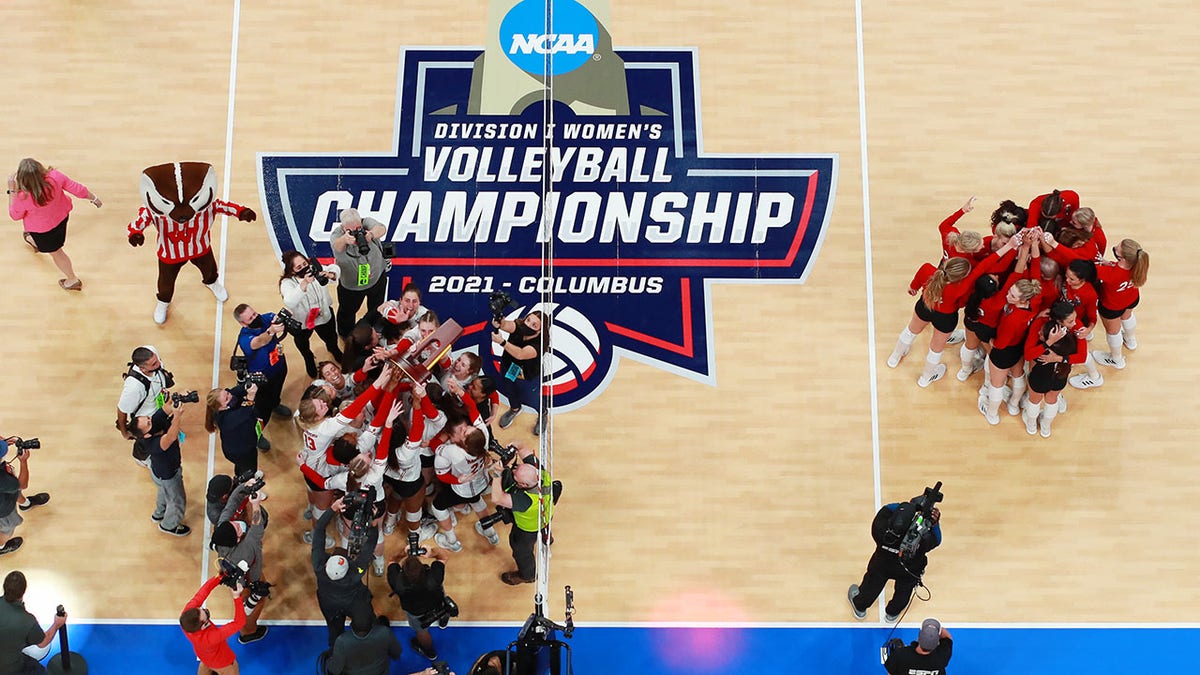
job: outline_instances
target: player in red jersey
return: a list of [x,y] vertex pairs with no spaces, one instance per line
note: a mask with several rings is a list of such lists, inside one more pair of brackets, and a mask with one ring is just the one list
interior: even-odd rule
[[[1077,326],[1077,314],[1074,306],[1068,302],[1060,300],[1052,304],[1046,316],[1036,319],[1030,328],[1024,347],[1024,357],[1030,364],[1028,377],[1029,397],[1025,403],[1022,418],[1030,435],[1040,432],[1042,437],[1050,437],[1052,421],[1060,413],[1058,402],[1060,393],[1066,385],[1072,364],[1083,363],[1086,354],[1085,327]],[[1044,399],[1046,408],[1041,407]]]
[[1038,196],[1031,202],[1026,223],[1026,227],[1030,228],[1037,227],[1043,231],[1055,234],[1059,228],[1069,225],[1072,214],[1081,207],[1078,193],[1071,190],[1065,190],[1061,191],[1057,189],[1048,194]]
[[1098,363],[1122,370],[1125,366],[1122,347],[1133,350],[1138,346],[1135,335],[1136,321],[1133,311],[1140,299],[1139,289],[1146,281],[1150,264],[1150,256],[1134,239],[1123,239],[1112,251],[1117,261],[1097,265],[1099,306],[1098,311],[1106,331],[1106,338],[1110,349],[1106,351],[1093,351],[1092,356]]
[[[1041,284],[1037,280],[1019,279],[1006,294],[1006,303],[1001,313],[992,349],[988,356],[990,367],[987,386],[979,399],[979,409],[991,425],[999,424],[998,410],[1004,395],[1004,385],[1011,374],[1013,383],[1008,405],[1010,415],[1019,414],[1019,404],[1025,388],[1023,349],[1028,328],[1036,313],[1029,303],[1041,293]],[[1032,249],[1035,245],[1031,238],[1040,235],[1036,228],[1025,237],[1023,245]]]

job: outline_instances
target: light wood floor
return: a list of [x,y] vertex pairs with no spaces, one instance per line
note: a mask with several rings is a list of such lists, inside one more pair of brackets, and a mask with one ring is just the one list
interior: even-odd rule
[[[950,621],[1185,621],[1192,615],[1200,468],[1194,354],[1199,351],[1190,194],[1199,178],[1200,142],[1191,130],[1200,108],[1194,75],[1200,60],[1195,4],[1065,3],[863,3],[868,169],[863,175],[854,3],[613,1],[611,31],[617,45],[699,48],[705,147],[708,151],[840,153],[839,183],[831,225],[817,264],[805,286],[717,286],[711,303],[718,386],[712,388],[627,360],[599,400],[555,419],[556,469],[569,488],[558,513],[551,586],[573,585],[582,621],[844,621],[844,587],[857,580],[872,548],[868,526],[875,508],[872,396],[878,394],[878,450],[883,501],[903,500],[942,479],[945,543],[929,566],[934,598],[921,612]],[[0,259],[8,284],[2,320],[9,378],[0,392],[4,434],[41,437],[31,489],[51,491],[51,505],[26,514],[24,549],[0,561],[31,576],[31,599],[66,604],[76,617],[173,619],[202,576],[202,536],[169,539],[150,523],[154,489],[111,424],[121,373],[134,345],[154,343],[182,385],[206,391],[213,379],[215,303],[192,269],[183,271],[169,323],[153,325],[154,252],[125,245],[124,228],[140,205],[135,181],[144,166],[181,159],[211,161],[230,182],[229,198],[262,211],[255,170],[257,152],[357,152],[386,150],[391,140],[399,47],[483,44],[486,4],[371,0],[340,8],[312,1],[241,5],[231,163],[225,164],[233,3],[193,2],[184,18],[169,2],[77,3],[9,0],[0,13],[5,66],[0,165],[12,172],[21,156],[36,156],[90,186],[106,203],[100,211],[78,203],[66,247],[87,287],[81,294],[64,294],[49,259],[29,252],[11,223]],[[1111,241],[1133,236],[1154,258],[1139,317],[1141,346],[1099,391],[1073,392],[1050,440],[1027,436],[1016,418],[991,429],[973,407],[979,378],[915,387],[928,334],[896,371],[883,364],[912,307],[904,288],[915,267],[938,254],[936,224],[973,193],[981,200],[964,224],[981,229],[998,200],[1025,201],[1054,187],[1075,188],[1102,219]],[[291,458],[296,434],[280,425],[267,430],[277,448],[264,458],[271,482],[267,574],[281,584],[269,618],[317,619],[306,547],[300,542],[302,489]],[[495,580],[511,562],[467,531],[465,552],[451,559],[448,584],[469,620],[518,620],[527,614],[532,594]],[[278,270],[262,223],[230,223],[225,268],[232,301],[274,310]],[[199,409],[186,421],[185,479],[194,504],[186,521],[199,530],[209,451]],[[218,362],[225,363],[236,331],[225,316]],[[298,399],[303,372],[296,358],[286,396]],[[945,357],[952,375],[959,362],[953,347]]]

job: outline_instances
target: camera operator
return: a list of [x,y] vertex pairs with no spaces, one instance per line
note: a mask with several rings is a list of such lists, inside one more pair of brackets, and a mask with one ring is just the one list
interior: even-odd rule
[[[492,335],[492,341],[500,346],[503,352],[499,369],[499,389],[507,397],[510,410],[500,416],[499,427],[507,429],[520,413],[524,404],[531,400],[536,407],[540,399],[540,360],[545,348],[545,337],[542,331],[543,313],[539,310],[533,310],[518,322],[505,319],[491,322],[495,330]],[[535,435],[541,432],[543,420],[539,417],[533,428]],[[507,332],[507,339],[501,335],[500,331]]]
[[331,653],[326,663],[328,675],[387,675],[390,671],[390,661],[400,658],[402,649],[385,616],[376,616],[369,603],[364,607],[356,608],[351,615],[351,632],[341,634],[333,645]]
[[213,590],[222,583],[223,576],[218,574],[206,581],[185,607],[179,618],[180,626],[191,643],[200,665],[197,675],[208,675],[213,672],[219,675],[236,675],[239,671],[235,655],[226,642],[228,638],[242,629],[246,621],[245,611],[241,597],[244,590],[240,584],[231,589],[234,607],[234,619],[220,628],[211,622],[211,611],[202,606]]
[[950,634],[935,618],[928,618],[923,621],[919,634],[918,640],[906,646],[899,646],[891,650],[884,665],[887,672],[892,675],[945,675],[947,666],[952,654],[953,642]]
[[[407,547],[401,560],[388,565],[387,581],[394,594],[398,596],[401,607],[405,613],[409,625],[416,633],[409,643],[421,655],[431,660],[437,659],[437,654],[428,625],[423,626],[422,618],[443,610],[447,599],[444,592],[445,563],[450,553],[440,548],[420,549],[421,553],[414,556]],[[428,565],[422,561],[428,557],[434,561]]]
[[[340,514],[344,509],[343,499],[337,499],[330,509],[320,516],[313,531],[312,544],[312,564],[316,579],[318,604],[329,630],[330,647],[344,631],[346,618],[355,616],[355,612],[365,612],[373,617],[371,592],[363,580],[374,553],[374,546],[363,546],[355,560],[349,560],[344,549],[337,548],[332,555],[326,551],[326,531],[336,512]],[[376,528],[370,527],[366,538],[373,544],[377,536]]]
[[248,472],[252,473],[258,469],[258,449],[267,450],[270,446],[261,435],[261,429],[254,406],[256,400],[258,385],[252,383],[244,386],[240,384],[234,387],[212,389],[206,396],[205,428],[209,433],[220,432],[221,449],[225,458],[233,464],[235,476]]
[[26,577],[19,571],[12,571],[5,578],[3,584],[3,600],[0,604],[0,673],[18,673],[22,675],[31,675],[48,672],[37,660],[22,650],[35,645],[39,650],[46,649],[67,620],[66,612],[56,615],[48,633],[42,630],[37,620],[24,606],[23,597],[27,587]]
[[[218,524],[214,527],[210,540],[210,547],[229,563],[236,566],[244,562],[247,566],[245,577],[251,584],[262,581],[263,536],[266,524],[261,505],[267,494],[261,489],[252,493],[249,488],[257,483],[255,478],[236,485],[227,502]],[[267,634],[268,626],[258,626],[258,619],[267,601],[264,597],[249,615],[239,634],[239,643],[246,644],[262,639]],[[244,519],[236,517],[241,511]]]
[[381,241],[386,235],[386,226],[371,217],[363,218],[356,209],[349,208],[342,211],[339,216],[340,224],[331,231],[329,243],[334,254],[334,259],[340,271],[338,287],[338,308],[336,318],[337,329],[343,339],[347,339],[356,322],[356,316],[365,299],[368,308],[367,319],[372,322],[379,319],[378,307],[385,301],[387,286],[387,269]]
[[558,486],[551,487],[549,474],[539,469],[537,461],[530,450],[521,446],[515,446],[520,460],[511,470],[511,484],[506,486],[504,472],[495,470],[492,474],[491,493],[493,505],[498,508],[506,508],[512,510],[512,526],[510,530],[509,543],[517,569],[502,573],[499,578],[508,585],[518,585],[535,581],[536,574],[535,547],[539,534],[539,511],[544,508],[546,520],[543,524],[543,531],[548,528],[556,500],[554,493]]
[[191,530],[183,521],[186,509],[186,493],[182,475],[180,426],[182,419],[183,402],[176,397],[172,397],[169,410],[165,408],[158,410],[151,416],[138,416],[131,425],[130,431],[142,440],[143,448],[147,451],[151,465],[151,479],[157,487],[156,507],[151,517],[162,532],[176,536],[187,536]]
[[327,285],[331,281],[337,281],[340,267],[316,270],[320,266],[294,249],[282,253],[283,271],[278,285],[285,307],[304,325],[304,330],[293,332],[292,337],[297,350],[304,359],[308,376],[314,379],[318,377],[317,363],[310,346],[310,339],[314,332],[320,337],[335,361],[342,362],[343,354],[339,347],[332,301]]
[[264,430],[273,414],[290,419],[292,411],[280,403],[283,387],[288,373],[287,362],[280,343],[286,334],[286,327],[277,320],[274,314],[259,315],[251,306],[244,303],[236,306],[232,315],[243,326],[238,336],[238,344],[246,358],[247,370],[254,373],[260,373],[266,377],[266,383],[259,384],[254,403],[255,414]]
[[164,368],[155,348],[149,344],[133,349],[127,372],[123,374],[124,381],[117,407],[116,427],[126,440],[133,441],[132,455],[135,461],[149,469],[148,454],[142,446],[142,440],[129,430],[129,423],[132,418],[140,416],[152,416],[155,411],[164,407],[169,391],[174,385],[172,374]]
[[[25,511],[48,502],[51,496],[45,491],[25,498],[23,491],[28,487],[29,477],[28,460],[30,452],[16,436],[0,440],[0,459],[6,458],[11,444],[16,446],[17,473],[14,475],[11,460],[4,461],[0,473],[0,555],[11,553],[19,549],[23,543],[23,538],[13,536],[17,527],[24,522],[19,511]],[[36,439],[30,439],[25,445],[32,445]]]
[[903,558],[896,546],[908,530],[912,521],[930,497],[928,489],[926,495],[916,497],[906,504],[894,503],[882,507],[873,520],[871,530],[876,547],[860,584],[850,586],[847,596],[857,620],[865,619],[867,610],[883,590],[887,580],[895,580],[893,594],[885,608],[885,622],[894,623],[907,606],[928,562],[927,553],[941,544],[940,510],[934,506],[930,512],[931,526],[916,543],[916,551]]

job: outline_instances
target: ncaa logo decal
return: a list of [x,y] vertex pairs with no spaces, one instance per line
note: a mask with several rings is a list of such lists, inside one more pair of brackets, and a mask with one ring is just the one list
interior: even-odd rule
[[[552,367],[542,375],[559,411],[580,408],[604,390],[622,358],[631,358],[701,382],[715,384],[708,306],[711,283],[802,283],[814,263],[828,225],[839,161],[835,154],[714,154],[704,152],[694,49],[613,49],[604,0],[555,0],[555,24],[547,31],[540,0],[494,0],[485,48],[425,48],[402,50],[393,146],[378,154],[258,154],[260,192],[276,253],[292,248],[328,262],[333,257],[328,241],[341,209],[352,207],[384,224],[395,247],[389,297],[396,297],[407,279],[424,289],[424,304],[465,327],[455,349],[478,352],[493,376],[498,358],[490,339],[489,293],[506,290],[521,306],[511,317],[539,308],[552,317]],[[554,80],[552,143],[547,143],[543,112],[543,78],[548,60]],[[542,277],[542,249],[553,240],[554,277]],[[553,289],[555,303],[542,307],[539,293]],[[547,171],[555,189],[543,199],[542,184]]]

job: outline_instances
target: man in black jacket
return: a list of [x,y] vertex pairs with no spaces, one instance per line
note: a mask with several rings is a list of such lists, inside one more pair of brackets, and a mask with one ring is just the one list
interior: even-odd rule
[[950,633],[935,618],[928,618],[923,621],[917,641],[905,646],[899,647],[891,651],[884,665],[889,675],[945,675],[947,666],[952,654],[953,645]]
[[[355,616],[355,612],[364,612],[373,618],[372,595],[362,579],[373,558],[374,546],[363,546],[356,560],[348,560],[345,550],[337,547],[332,555],[325,550],[327,527],[335,515],[339,515],[345,506],[340,498],[319,518],[313,531],[312,552],[312,562],[317,584],[317,598],[320,609],[327,622],[329,630],[329,643],[331,647],[344,631],[346,618]],[[378,537],[376,528],[370,527],[365,540],[374,543]]]
[[907,606],[928,562],[927,553],[941,544],[940,511],[935,507],[931,509],[930,517],[931,525],[918,542],[915,552],[907,554],[901,550],[900,543],[913,520],[924,505],[925,496],[919,496],[904,504],[898,503],[889,504],[880,509],[872,523],[872,535],[877,547],[868,564],[867,569],[860,584],[851,584],[847,596],[857,620],[865,620],[867,611],[883,590],[887,580],[895,580],[893,594],[885,608],[885,622],[894,623]]

